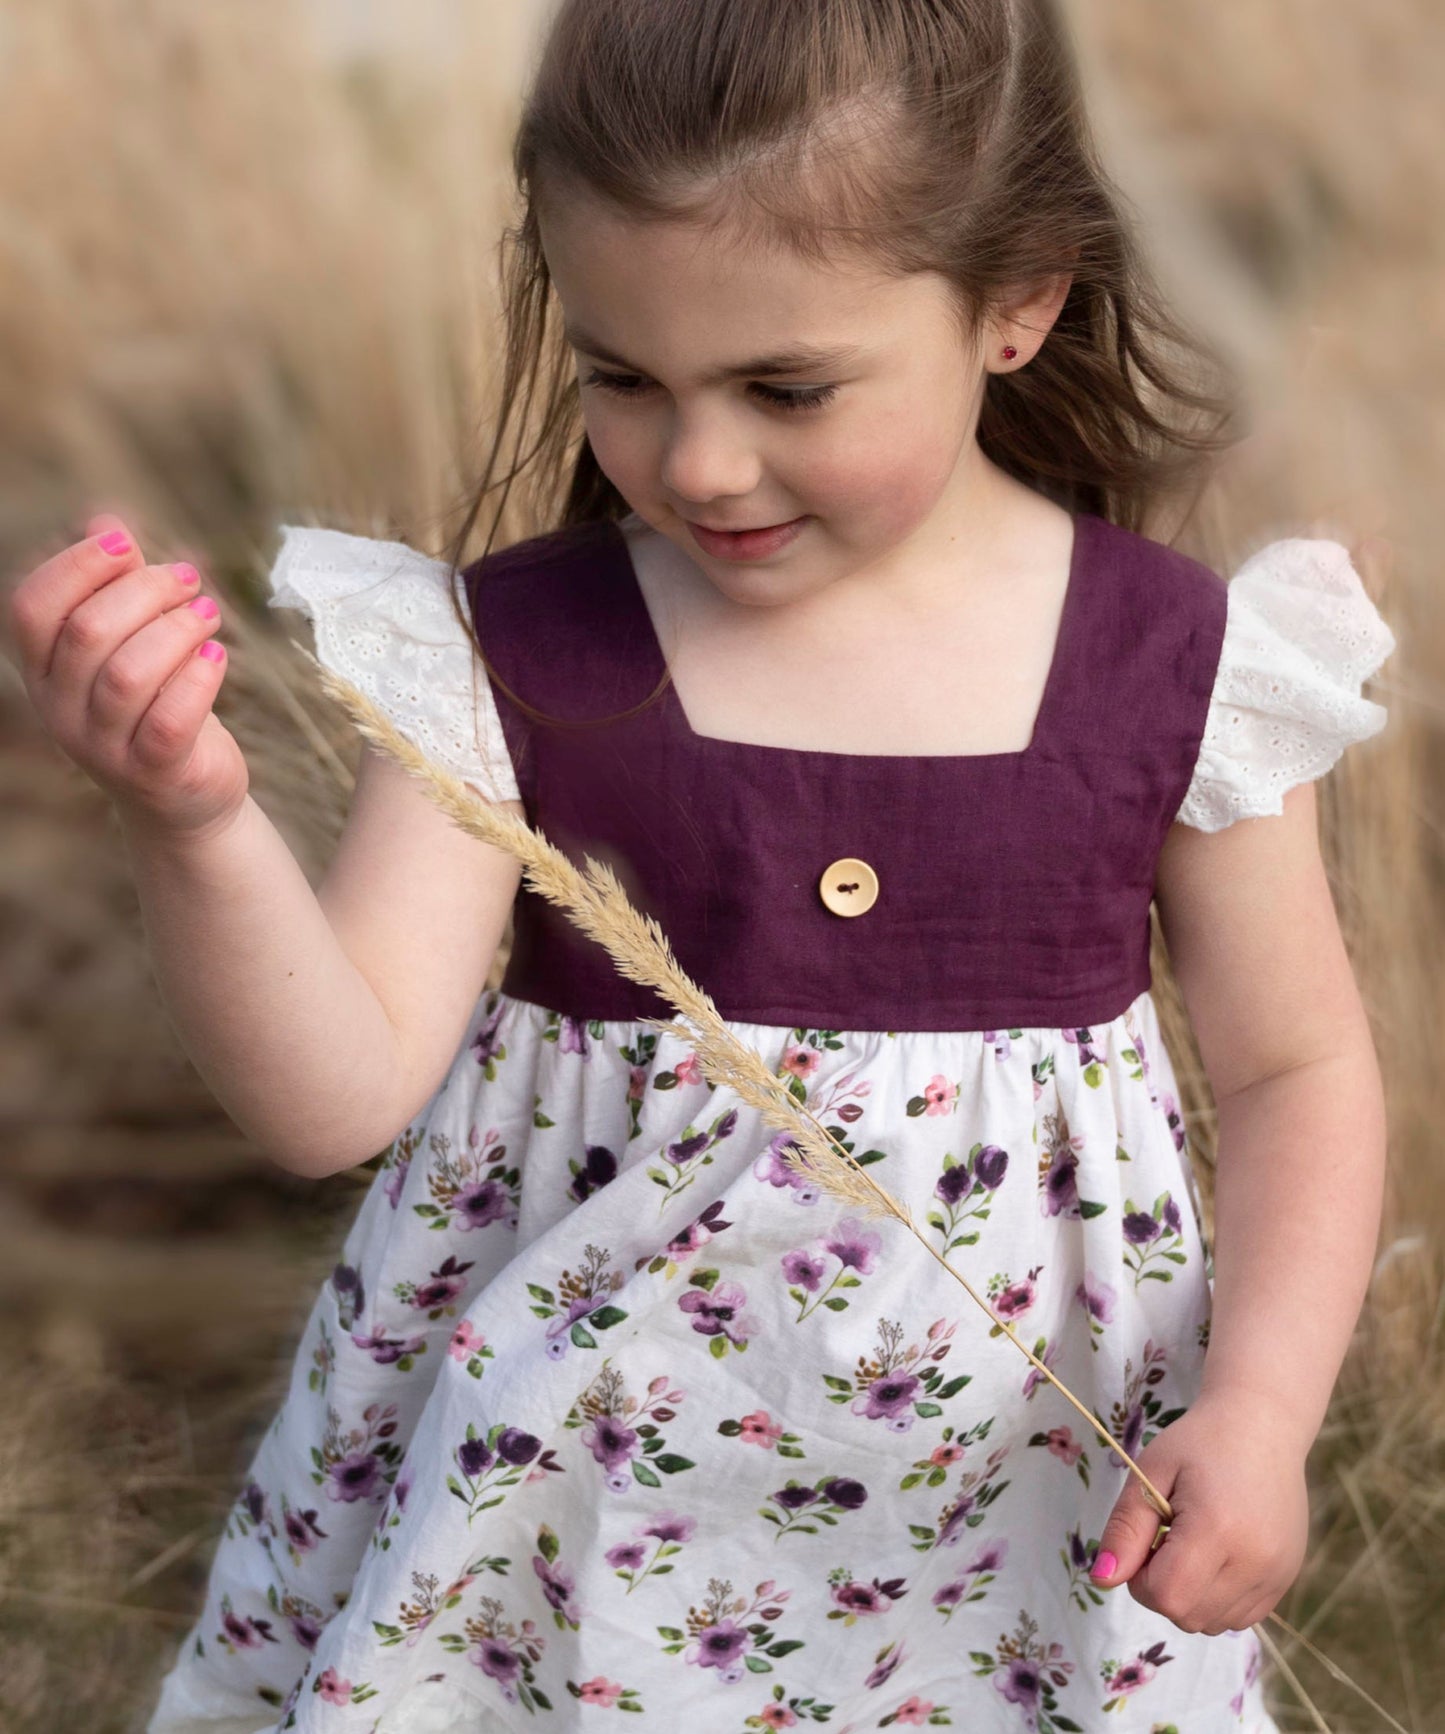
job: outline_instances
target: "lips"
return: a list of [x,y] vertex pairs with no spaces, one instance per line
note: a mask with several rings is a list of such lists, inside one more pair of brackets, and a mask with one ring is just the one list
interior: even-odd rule
[[701,524],[688,521],[693,538],[704,552],[715,558],[733,561],[746,561],[764,559],[780,551],[797,537],[808,521],[805,515],[776,525],[737,531],[718,531]]

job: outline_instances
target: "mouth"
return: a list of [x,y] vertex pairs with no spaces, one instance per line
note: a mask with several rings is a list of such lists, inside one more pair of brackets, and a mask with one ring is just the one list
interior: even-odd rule
[[685,519],[694,539],[704,552],[714,557],[729,560],[756,560],[765,558],[781,550],[799,534],[807,522],[809,517],[805,514],[794,519],[777,524],[734,530],[721,530]]

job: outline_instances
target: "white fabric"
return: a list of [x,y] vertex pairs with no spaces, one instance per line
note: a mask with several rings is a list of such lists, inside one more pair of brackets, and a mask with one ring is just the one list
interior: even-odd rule
[[403,545],[325,528],[283,525],[282,543],[270,574],[270,607],[295,607],[305,612],[313,626],[317,659],[374,702],[427,758],[473,786],[484,798],[494,801],[521,799],[487,674],[454,610],[447,586],[448,564]]
[[1373,604],[1341,543],[1326,539],[1291,538],[1270,543],[1244,562],[1228,585],[1226,629],[1195,770],[1176,819],[1196,828],[1213,832],[1240,818],[1281,813],[1286,790],[1328,772],[1347,745],[1375,735],[1386,723],[1386,707],[1362,696],[1360,686],[1396,648],[1395,637]]

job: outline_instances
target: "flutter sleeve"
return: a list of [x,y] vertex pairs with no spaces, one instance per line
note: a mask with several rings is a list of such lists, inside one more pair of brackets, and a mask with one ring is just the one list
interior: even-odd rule
[[1213,832],[1241,818],[1282,813],[1284,792],[1329,770],[1349,744],[1374,736],[1386,724],[1386,707],[1362,696],[1361,685],[1397,647],[1395,637],[1367,593],[1345,547],[1333,540],[1293,538],[1271,543],[1246,559],[1228,585],[1226,625],[1196,765],[1176,819],[1196,828]]
[[369,698],[428,759],[470,784],[485,800],[520,800],[521,796],[486,671],[454,609],[448,589],[448,565],[397,542],[382,541],[327,528],[282,525],[282,542],[270,572],[268,606],[301,609],[312,623],[317,659]]

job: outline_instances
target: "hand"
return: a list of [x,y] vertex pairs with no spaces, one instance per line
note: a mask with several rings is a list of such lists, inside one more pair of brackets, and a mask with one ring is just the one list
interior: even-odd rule
[[1205,1393],[1178,1419],[1160,1433],[1134,1458],[1172,1505],[1174,1518],[1157,1550],[1149,1552],[1163,1520],[1132,1471],[1106,1523],[1099,1547],[1118,1557],[1115,1570],[1089,1580],[1103,1588],[1126,1582],[1136,1601],[1172,1620],[1183,1632],[1212,1634],[1245,1629],[1265,1618],[1299,1573],[1308,1547],[1309,1514],[1305,1467],[1308,1445],[1286,1416],[1262,1397],[1232,1389]]
[[134,541],[119,555],[103,550],[98,538],[126,528],[118,517],[102,513],[88,520],[87,537],[39,564],[14,588],[8,608],[26,690],[48,731],[69,757],[112,797],[123,815],[149,827],[192,834],[230,823],[245,802],[250,780],[240,747],[211,711],[225,668],[224,652],[213,660],[198,653],[219,620],[192,609],[200,588],[171,565],[146,566]]

